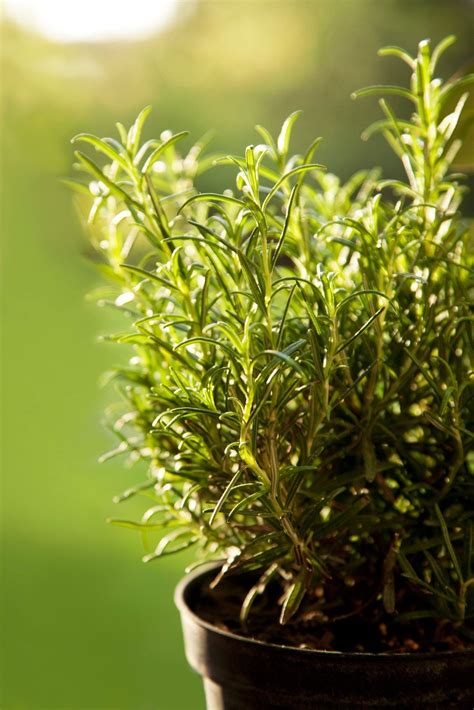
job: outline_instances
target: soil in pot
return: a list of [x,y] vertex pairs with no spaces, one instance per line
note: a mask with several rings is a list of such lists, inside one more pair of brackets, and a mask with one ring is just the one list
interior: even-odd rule
[[[247,592],[256,581],[255,576],[247,574],[224,577],[214,589],[208,584],[204,586],[195,609],[197,615],[222,630],[265,642],[300,648],[346,652],[387,653],[398,653],[451,651],[474,648],[474,644],[466,635],[462,636],[450,621],[427,618],[404,620],[404,615],[413,611],[420,600],[404,590],[404,594],[397,599],[397,612],[389,615],[384,609],[377,589],[371,591],[366,581],[342,589],[326,583],[325,590],[317,588],[313,595],[308,594],[299,612],[283,627],[278,620],[278,602],[284,591],[279,583],[270,584],[254,604],[247,625],[242,625],[239,620],[241,604]],[[346,608],[356,608],[352,615],[336,610],[330,619],[320,611],[323,594],[328,599],[350,597]],[[323,607],[328,608],[326,601]]]

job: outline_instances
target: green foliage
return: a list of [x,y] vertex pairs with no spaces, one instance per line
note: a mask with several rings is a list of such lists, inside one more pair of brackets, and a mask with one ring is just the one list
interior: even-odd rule
[[318,140],[303,155],[289,155],[290,137],[299,113],[290,115],[276,139],[258,126],[264,144],[248,146],[242,156],[219,159],[237,168],[236,187],[218,194],[197,192],[194,181],[215,162],[203,156],[205,140],[180,153],[177,145],[187,134],[162,133],[160,139],[141,144],[140,134],[149,109],[143,111],[128,132],[119,124],[119,140],[80,134],[74,141],[94,146],[101,164],[77,151],[78,166],[89,178],[78,199],[89,204],[90,229],[100,268],[111,287],[100,293],[100,302],[120,310],[127,324],[125,331],[106,338],[133,350],[128,364],[111,372],[122,399],[111,415],[111,425],[120,442],[108,456],[125,455],[131,464],[145,460],[149,477],[116,500],[142,495],[151,503],[140,522],[113,519],[113,523],[140,531],[147,551],[145,562],[197,544],[202,558],[222,561],[221,575],[256,570],[261,578],[244,600],[241,619],[245,623],[255,599],[276,575],[285,581],[280,622],[285,623],[295,614],[307,590],[323,587],[317,604],[329,618],[353,612],[345,592],[355,581],[371,579],[366,598],[392,613],[408,588],[418,601],[412,616],[432,616],[460,623],[473,614],[471,557],[473,473],[467,467],[472,435],[472,318],[468,296],[473,281],[467,253],[468,231],[457,210],[464,190],[449,168],[460,146],[454,135],[466,95],[451,109],[446,108],[469,77],[446,83],[433,77],[438,57],[451,41],[450,37],[431,52],[428,41],[421,42],[416,58],[393,46],[380,53],[398,56],[412,69],[410,88],[374,86],[356,94],[391,93],[409,100],[416,110],[409,121],[398,119],[386,99],[379,101],[385,117],[368,129],[367,136],[380,130],[403,164],[407,182],[380,179],[376,171],[359,172],[345,185],[312,160]]

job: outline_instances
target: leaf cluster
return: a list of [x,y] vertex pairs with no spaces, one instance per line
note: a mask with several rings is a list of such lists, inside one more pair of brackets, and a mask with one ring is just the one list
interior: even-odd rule
[[[121,311],[125,329],[106,338],[129,349],[129,362],[110,373],[121,399],[108,416],[119,443],[105,458],[124,455],[130,464],[146,461],[148,478],[117,498],[117,502],[140,494],[150,503],[140,522],[114,518],[113,523],[140,531],[150,560],[197,545],[202,560],[220,560],[219,576],[254,571],[259,578],[242,605],[243,622],[271,579],[281,578],[285,587],[280,620],[285,624],[296,612],[306,593],[319,589],[317,605],[329,619],[358,611],[347,607],[348,590],[361,579],[367,583],[366,600],[393,614],[408,588],[418,601],[410,615],[450,620],[460,625],[474,613],[472,560],[473,526],[472,414],[472,269],[468,253],[469,230],[458,212],[464,190],[460,177],[449,170],[460,144],[454,135],[467,94],[458,95],[472,76],[444,82],[435,77],[436,63],[453,38],[447,38],[431,52],[429,41],[421,42],[414,58],[395,46],[380,51],[403,59],[412,74],[409,88],[382,86],[361,90],[357,95],[394,94],[407,100],[415,111],[408,120],[398,118],[386,98],[379,100],[384,117],[368,129],[366,137],[380,131],[403,163],[406,181],[382,180],[378,171],[361,171],[344,184],[313,159],[320,139],[316,139],[301,156],[290,154],[291,134],[299,113],[290,114],[276,139],[258,125],[260,144],[247,146],[242,156],[206,156],[207,138],[180,152],[187,134],[164,131],[158,140],[140,141],[147,107],[128,131],[118,123],[118,139],[79,134],[73,141],[95,150],[99,158],[77,150],[77,166],[87,181],[74,183],[87,212],[97,263],[108,285],[97,292],[99,304]],[[196,186],[203,172],[222,163],[236,166],[236,185],[219,193],[200,193]]]

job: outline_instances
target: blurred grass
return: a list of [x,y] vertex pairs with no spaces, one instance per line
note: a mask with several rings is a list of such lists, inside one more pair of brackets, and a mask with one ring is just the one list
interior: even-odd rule
[[[378,46],[398,43],[414,51],[417,40],[430,35],[434,42],[452,31],[460,38],[444,67],[447,76],[470,61],[474,6],[470,0],[439,1],[361,0],[277,2],[262,0],[250,3],[221,2],[181,3],[176,23],[159,36],[137,42],[59,45],[23,30],[4,19],[2,27],[2,200],[1,223],[3,268],[2,557],[2,710],[199,710],[203,703],[199,679],[188,670],[183,656],[179,623],[172,601],[173,588],[186,562],[182,557],[145,566],[140,563],[141,546],[133,534],[106,526],[103,521],[114,512],[111,497],[139,478],[115,461],[99,468],[96,459],[110,445],[110,437],[100,425],[101,411],[109,396],[97,390],[97,379],[117,358],[114,347],[95,344],[94,336],[108,328],[108,316],[83,299],[98,279],[82,254],[86,251],[70,196],[58,179],[70,172],[70,137],[81,130],[107,135],[116,120],[130,122],[142,106],[151,102],[156,108],[147,131],[158,133],[164,128],[191,129],[194,139],[211,127],[217,130],[214,148],[238,151],[254,139],[253,126],[257,121],[275,130],[290,110],[304,108],[297,144],[301,147],[317,134],[325,139],[317,158],[345,176],[360,167],[382,164],[387,173],[398,169],[379,141],[363,144],[358,134],[378,113],[373,101],[350,103],[350,91],[368,83],[404,81],[397,64],[375,58]],[[472,162],[472,130],[460,162]],[[205,187],[218,187],[223,172],[216,168]]]
[[101,329],[95,308],[85,303],[83,296],[95,280],[79,254],[76,225],[69,197],[55,178],[68,167],[57,162],[52,180],[26,172],[9,176],[3,213],[4,255],[6,263],[17,267],[5,270],[3,320],[5,337],[3,348],[4,375],[3,456],[2,553],[3,575],[2,608],[5,612],[2,636],[2,708],[31,710],[38,708],[158,708],[177,710],[194,706],[200,691],[198,680],[187,669],[182,655],[180,626],[172,605],[173,587],[182,573],[183,559],[161,566],[141,565],[139,540],[103,524],[112,510],[111,495],[130,484],[133,474],[113,465],[98,467],[96,456],[109,445],[108,437],[99,426],[101,403],[96,384],[101,371],[109,365],[113,349],[96,346],[93,336]]

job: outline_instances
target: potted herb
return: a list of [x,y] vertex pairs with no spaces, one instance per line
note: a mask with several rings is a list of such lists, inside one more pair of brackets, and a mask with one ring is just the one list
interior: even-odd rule
[[115,453],[149,464],[147,478],[117,499],[143,494],[150,504],[139,523],[116,518],[110,522],[140,531],[149,562],[193,545],[211,566],[196,571],[179,586],[176,598],[182,616],[188,660],[204,676],[208,708],[468,707],[472,705],[474,578],[472,567],[474,478],[468,455],[472,442],[472,318],[469,301],[468,228],[458,212],[464,189],[450,168],[460,143],[453,137],[466,97],[460,90],[470,76],[445,83],[434,77],[438,58],[453,40],[450,36],[431,52],[428,40],[420,43],[416,58],[393,46],[380,52],[402,58],[412,72],[410,87],[372,87],[357,94],[393,94],[411,102],[414,113],[409,120],[399,119],[385,99],[379,100],[384,116],[366,132],[381,131],[403,164],[407,180],[381,180],[376,171],[360,172],[344,184],[312,160],[319,141],[315,140],[303,156],[289,154],[290,137],[298,112],[287,118],[276,140],[260,126],[261,144],[247,147],[244,156],[220,159],[237,168],[236,188],[200,195],[193,183],[216,159],[202,157],[203,141],[181,155],[176,146],[187,134],[164,132],[159,139],[139,143],[147,108],[128,131],[118,124],[120,141],[81,134],[74,141],[92,145],[106,162],[100,167],[82,152],[75,153],[89,184],[77,186],[91,204],[89,222],[99,267],[111,286],[100,293],[100,303],[118,308],[127,324],[124,331],[106,338],[132,349],[130,360],[111,374],[123,398],[111,424],[120,442]]

